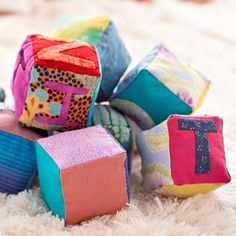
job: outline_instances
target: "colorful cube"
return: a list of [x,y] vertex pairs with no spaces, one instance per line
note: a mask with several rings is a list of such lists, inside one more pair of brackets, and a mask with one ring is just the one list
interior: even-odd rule
[[223,122],[221,118],[210,116],[189,116],[173,115],[162,123],[149,130],[144,131],[137,135],[137,142],[142,160],[142,171],[144,188],[149,191],[154,190],[160,193],[182,197],[188,197],[200,193],[205,193],[215,189],[230,181],[230,177],[226,165],[222,131]]
[[34,141],[42,137],[40,134],[35,131],[25,128],[20,127],[15,117],[15,113],[11,108],[4,105],[5,104],[0,103],[0,193],[15,194],[19,192],[29,188],[31,185],[37,169],[36,163],[36,159]]
[[89,126],[94,104],[99,90],[100,82],[100,70],[99,61],[95,47],[81,41],[73,40],[69,41],[61,40],[53,40],[40,35],[30,35],[25,39],[17,58],[12,84],[12,90],[15,100],[15,106],[16,116],[19,121],[25,125],[47,130],[68,130],[81,128]]
[[6,91],[2,88],[0,88],[0,102],[4,102],[6,97],[5,92]]
[[74,131],[70,131],[54,135],[47,138],[40,139],[36,144],[36,148],[38,168],[41,192],[42,196],[50,209],[61,218],[65,219],[66,224],[75,224],[95,216],[114,213],[124,207],[129,201],[129,188],[126,152],[106,130],[100,126],[96,126]]
[[77,39],[82,40],[90,44],[95,45],[98,51],[100,58],[102,70],[102,79],[101,86],[98,97],[97,101],[99,102],[108,100],[113,90],[121,77],[129,65],[131,60],[130,56],[121,38],[120,37],[114,24],[110,18],[106,16],[101,16],[99,17],[91,18],[84,20],[80,20],[76,17],[60,17],[57,22],[56,28],[52,36],[53,37],[63,39]]
[[127,75],[121,82],[114,91],[114,93],[111,98],[111,105],[130,117],[143,129],[149,129],[165,120],[170,114],[190,114],[198,108],[202,102],[210,86],[210,81],[197,71],[179,61],[176,56],[171,53],[163,44],[159,44]]
[[127,152],[128,160],[128,167],[129,171],[131,170],[133,154],[133,138],[132,129],[130,123],[131,123],[130,119],[120,113],[108,105],[95,105],[93,115],[91,121],[91,125],[96,125],[100,124],[101,125],[109,131],[113,136],[122,146],[126,151]]

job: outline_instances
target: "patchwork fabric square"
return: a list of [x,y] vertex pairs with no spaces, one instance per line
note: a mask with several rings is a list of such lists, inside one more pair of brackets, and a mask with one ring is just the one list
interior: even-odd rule
[[70,41],[60,40],[53,40],[40,35],[30,35],[25,39],[17,58],[12,84],[12,90],[15,101],[15,106],[16,116],[19,121],[25,125],[47,130],[66,130],[82,128],[89,125],[95,101],[98,93],[101,80],[100,77],[100,70],[99,61],[95,47],[81,41],[74,40]]
[[142,169],[144,188],[149,191],[154,190],[164,194],[182,197],[187,197],[199,193],[205,193],[215,189],[230,181],[230,177],[226,165],[222,131],[222,126],[223,122],[221,118],[209,116],[189,116],[173,115],[165,121],[151,129],[142,132],[137,135],[137,142],[142,160]]
[[98,124],[102,125],[102,127],[106,128],[113,136],[122,146],[126,151],[128,156],[128,168],[130,172],[131,170],[133,155],[133,136],[131,124],[132,121],[127,117],[123,115],[110,106],[108,105],[103,105],[97,104],[96,106],[95,104],[93,115],[91,121],[91,125],[98,125]]
[[97,48],[101,63],[102,71],[102,80],[100,89],[97,101],[99,102],[108,100],[111,95],[113,90],[121,77],[124,73],[129,65],[131,60],[130,56],[126,48],[124,43],[120,37],[116,28],[113,22],[109,17],[105,16],[98,17],[85,19],[79,19],[76,17],[60,17],[56,23],[56,26],[52,35],[53,38],[66,39],[77,39],[82,40],[88,43],[93,45]]
[[1,103],[0,104],[0,193],[15,194],[26,189],[30,188],[36,172],[36,159],[34,141],[42,137],[41,134],[27,128],[20,127],[15,117],[14,111],[10,108]]
[[54,135],[47,138],[40,139],[36,144],[36,148],[38,168],[41,191],[42,196],[46,203],[53,213],[64,219],[66,224],[75,224],[96,216],[115,213],[126,205],[129,201],[129,190],[128,169],[126,152],[106,130],[100,126],[89,127],[89,128],[66,132]]
[[203,75],[186,64],[182,62],[162,44],[155,47],[134,69],[130,71],[127,75],[116,88],[111,98],[111,105],[130,117],[143,129],[149,129],[165,120],[170,114],[190,114],[199,108],[210,86],[210,81],[206,79]]

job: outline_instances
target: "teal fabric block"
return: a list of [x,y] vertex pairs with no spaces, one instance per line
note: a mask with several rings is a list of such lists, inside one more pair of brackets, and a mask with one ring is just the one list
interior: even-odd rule
[[111,102],[111,105],[132,118],[143,129],[147,129],[152,127],[156,124],[159,124],[167,118],[170,114],[175,113],[188,114],[192,113],[192,108],[185,103],[180,99],[171,91],[158,80],[147,70],[142,70],[131,84],[114,98]]
[[191,114],[199,108],[205,97],[211,84],[209,80],[199,72],[186,63],[184,63],[180,60],[167,48],[162,44],[158,44],[148,55],[144,57],[138,65],[130,71],[127,75],[114,90],[110,100],[112,106],[116,108],[131,118],[144,130],[149,129],[159,124],[172,114],[180,114],[184,115]]
[[6,91],[2,88],[0,88],[0,102],[4,102],[6,97],[5,92]]
[[[101,84],[102,79],[101,81],[100,79],[94,91],[94,95],[90,106],[91,107],[88,114],[88,118],[86,123],[86,127],[89,127],[91,123],[91,120],[93,113],[96,101],[97,98],[100,90]],[[99,58],[100,58],[98,51],[96,49],[98,56],[99,67],[101,68],[101,63]],[[102,70],[101,72],[101,78],[102,76]]]
[[60,178],[60,170],[59,168],[54,161],[49,155],[41,146],[39,143],[36,143],[36,149],[37,159],[38,171],[40,182],[40,188],[41,194],[46,203],[53,213],[54,214],[59,216],[60,219],[65,218],[65,209],[63,196],[61,183]]
[[134,81],[135,81],[136,77],[152,62],[158,53],[161,47],[161,45],[157,45],[150,53],[130,71],[129,72],[126,76],[124,80],[116,86],[110,99],[111,100],[116,97],[116,96],[122,92],[127,88],[128,88],[130,84]]

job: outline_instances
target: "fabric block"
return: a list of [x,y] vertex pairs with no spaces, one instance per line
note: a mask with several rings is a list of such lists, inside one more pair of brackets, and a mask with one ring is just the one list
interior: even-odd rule
[[91,125],[98,125],[98,124],[102,125],[102,127],[106,128],[121,145],[126,151],[127,153],[128,159],[128,163],[129,171],[131,170],[133,154],[133,137],[131,124],[129,119],[108,105],[103,105],[97,104],[96,106],[95,104],[93,115],[91,121]]
[[102,80],[100,89],[99,94],[97,100],[99,102],[108,100],[111,95],[113,90],[121,77],[129,65],[131,60],[130,56],[122,40],[119,35],[117,30],[113,22],[109,17],[105,16],[98,17],[85,19],[79,19],[75,17],[60,17],[57,22],[54,30],[52,34],[52,38],[67,39],[77,39],[82,40],[90,44],[95,45],[98,51],[100,58],[102,70]]
[[194,116],[172,115],[165,121],[149,130],[143,131],[137,135],[137,142],[142,160],[142,169],[144,188],[149,191],[155,190],[161,193],[174,195],[181,197],[187,197],[199,193],[205,193],[215,189],[230,181],[230,176],[227,169],[226,164],[224,149],[222,129],[223,122],[221,118],[212,116]]
[[29,188],[31,185],[36,172],[36,159],[34,141],[42,137],[38,132],[25,128],[19,126],[17,121],[13,110],[3,104],[0,104],[0,193],[15,194],[19,192]]
[[99,61],[95,47],[81,41],[75,40],[65,41],[67,40],[53,40],[40,35],[30,35],[25,40],[18,55],[15,67],[12,84],[12,90],[15,101],[15,106],[16,116],[19,121],[25,125],[46,130],[68,130],[81,128],[89,126],[94,104],[99,90],[101,80],[100,76],[101,74]]
[[210,81],[197,71],[192,68],[187,64],[183,63],[162,44],[159,44],[132,70],[126,76],[115,89],[113,94],[111,97],[111,105],[130,117],[143,129],[149,129],[165,120],[170,114],[191,114],[200,106],[210,86]]
[[4,102],[6,97],[5,92],[6,91],[2,88],[0,88],[0,102]]
[[88,128],[60,133],[49,137],[40,139],[36,144],[37,162],[42,196],[49,208],[55,214],[64,219],[66,224],[75,224],[93,217],[105,214],[112,214],[124,207],[129,201],[129,190],[128,169],[126,152],[106,130],[99,125]]

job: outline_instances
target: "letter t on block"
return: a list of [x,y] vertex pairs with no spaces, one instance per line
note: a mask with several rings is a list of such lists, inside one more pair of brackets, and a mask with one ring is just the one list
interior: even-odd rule
[[215,121],[209,120],[182,119],[178,119],[178,126],[180,130],[191,131],[193,131],[195,135],[196,147],[196,173],[199,174],[208,174],[210,171],[210,156],[208,138],[208,133],[211,132],[217,132],[217,126]]
[[72,97],[73,94],[83,95],[88,93],[89,89],[85,88],[74,88],[70,86],[65,85],[55,82],[46,82],[46,84],[48,87],[57,91],[62,91],[66,93],[66,94],[63,100],[63,105],[61,111],[60,117],[58,118],[54,118],[46,117],[46,118],[38,116],[36,118],[37,121],[42,122],[49,124],[60,125],[66,124],[69,127],[73,127],[79,124],[76,122],[71,122],[67,121],[68,113],[69,110]]

